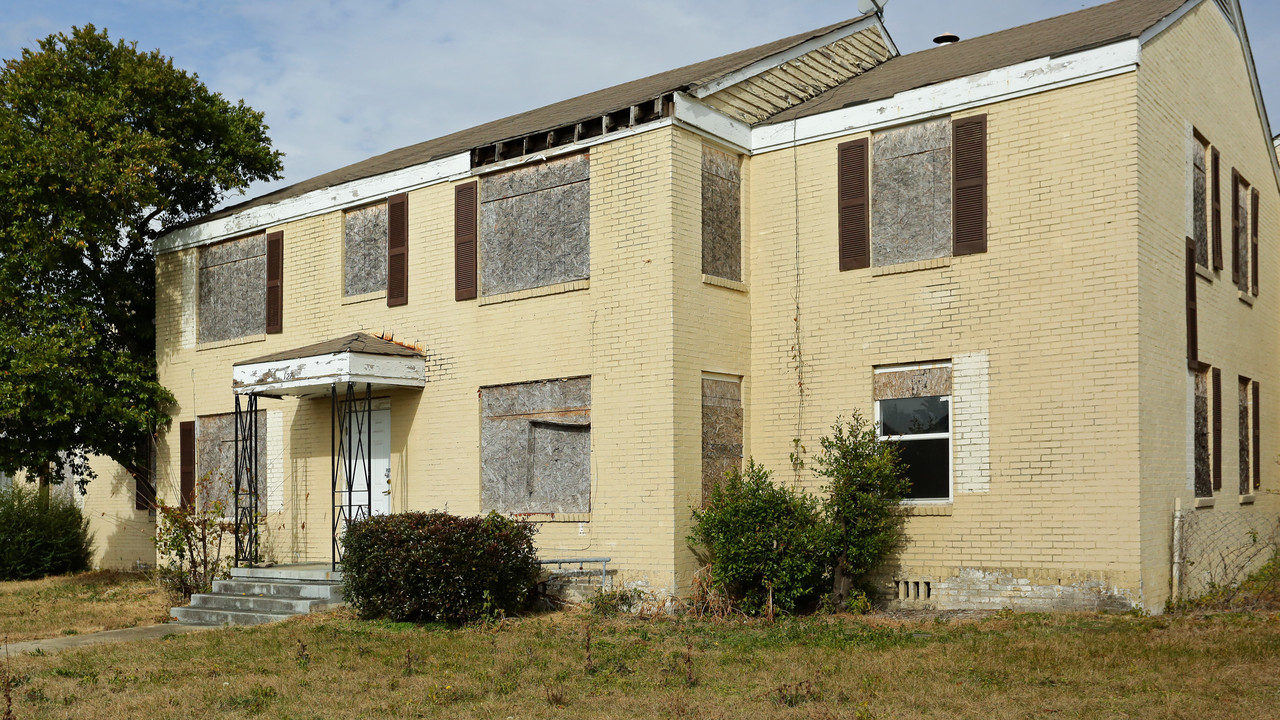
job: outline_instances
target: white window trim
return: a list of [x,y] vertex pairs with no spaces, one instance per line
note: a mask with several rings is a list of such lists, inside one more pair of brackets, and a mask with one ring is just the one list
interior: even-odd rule
[[[931,433],[911,435],[907,441],[905,435],[887,435],[882,432],[881,400],[877,398],[874,402],[874,420],[878,439],[900,442],[910,442],[916,440],[947,439],[948,479],[948,494],[946,498],[915,499],[903,499],[900,504],[910,506],[949,505],[954,502],[955,490],[954,425],[950,411],[948,415],[948,431],[944,433]],[[935,362],[918,364],[878,367],[873,370],[875,374],[953,367],[951,362]],[[939,397],[950,406],[952,395],[930,396]]]

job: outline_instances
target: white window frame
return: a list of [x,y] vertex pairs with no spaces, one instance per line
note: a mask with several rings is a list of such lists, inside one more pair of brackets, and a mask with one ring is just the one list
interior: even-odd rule
[[[874,419],[878,439],[899,442],[911,442],[916,440],[947,439],[947,498],[904,499],[900,502],[905,505],[944,505],[953,503],[955,482],[954,473],[955,468],[954,447],[954,407],[951,403],[953,395],[931,396],[922,397],[938,397],[948,405],[948,428],[946,433],[928,433],[916,435],[885,435],[883,429],[881,403],[885,400],[875,399],[874,404]],[[879,367],[875,368],[874,373],[896,373],[906,371],[945,368],[952,369],[952,363],[945,362]]]

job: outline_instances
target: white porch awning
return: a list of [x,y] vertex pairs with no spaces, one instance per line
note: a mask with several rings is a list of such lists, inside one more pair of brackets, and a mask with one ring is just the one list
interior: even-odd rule
[[356,333],[341,338],[235,363],[233,367],[233,391],[237,394],[252,394],[272,397],[329,395],[331,387],[348,383],[369,384],[376,390],[400,387],[409,388],[423,388],[426,382],[424,356],[419,350],[365,333]]

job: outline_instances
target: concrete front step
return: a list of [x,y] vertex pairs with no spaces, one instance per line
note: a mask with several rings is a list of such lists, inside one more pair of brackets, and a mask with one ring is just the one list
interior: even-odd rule
[[193,595],[189,608],[244,611],[291,615],[310,613],[315,606],[331,604],[328,599],[301,599],[279,598],[256,595],[245,595],[217,593]]
[[219,594],[252,595],[294,599],[320,599],[332,602],[342,602],[341,585],[312,582],[234,580],[216,580],[213,584],[213,592]]
[[212,593],[193,595],[190,606],[171,609],[171,613],[180,623],[196,625],[253,625],[283,620],[293,616],[326,610],[342,605],[341,572],[332,570],[331,566],[318,564],[309,566],[281,566],[270,568],[237,568],[232,570],[232,580],[215,580]]
[[171,613],[181,624],[194,625],[208,625],[221,626],[226,625],[243,626],[263,624],[285,620],[294,615],[288,614],[266,613],[193,607],[179,607],[171,609]]

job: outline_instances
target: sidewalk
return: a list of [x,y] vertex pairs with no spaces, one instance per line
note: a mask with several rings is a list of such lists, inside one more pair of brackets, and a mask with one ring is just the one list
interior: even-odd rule
[[148,626],[111,630],[93,633],[19,642],[0,647],[0,655],[7,648],[8,656],[13,656],[35,652],[42,652],[48,654],[70,649],[95,645],[154,639],[206,630],[221,629],[217,626],[207,626],[185,625],[169,623]]

